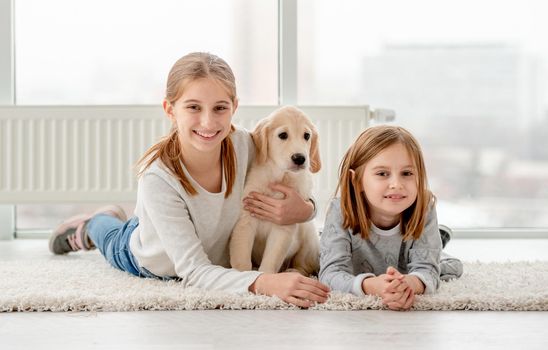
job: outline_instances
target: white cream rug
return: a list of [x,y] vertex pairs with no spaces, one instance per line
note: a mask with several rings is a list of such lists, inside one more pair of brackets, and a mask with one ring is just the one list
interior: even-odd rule
[[[257,296],[250,294],[241,295],[182,288],[179,283],[137,278],[113,268],[96,252],[65,256],[17,261],[0,261],[0,312],[26,311],[110,311],[163,310],[249,309],[291,309],[296,308],[274,297]],[[443,282],[437,294],[429,296],[418,296],[413,310],[469,310],[526,311],[531,310],[548,311],[548,261],[530,262],[484,263],[466,263],[463,277],[457,281]],[[377,297],[357,297],[347,294],[333,292],[328,302],[313,307],[318,310],[351,310],[384,309]]]

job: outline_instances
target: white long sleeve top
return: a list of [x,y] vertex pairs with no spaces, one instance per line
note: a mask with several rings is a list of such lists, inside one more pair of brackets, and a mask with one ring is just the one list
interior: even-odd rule
[[239,218],[244,183],[247,171],[255,152],[254,145],[249,133],[245,129],[237,128],[230,136],[233,142],[237,161],[236,178],[231,195],[225,199],[226,185],[223,174],[222,190],[218,193],[210,193],[204,189],[184,170],[188,178],[199,194],[193,196],[189,195],[180,184],[162,164],[160,160],[156,160],[139,179],[135,213],[140,223],[133,233],[130,242],[130,249],[140,266],[159,276],[180,277],[182,285],[214,290],[222,290],[239,293],[248,291],[248,288],[261,273],[256,271],[242,272],[230,268],[228,249],[228,242],[232,229]]

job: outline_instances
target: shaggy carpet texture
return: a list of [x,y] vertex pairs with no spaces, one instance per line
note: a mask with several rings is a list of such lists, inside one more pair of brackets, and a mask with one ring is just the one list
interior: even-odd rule
[[[274,297],[258,296],[250,294],[243,295],[181,287],[180,283],[138,278],[117,270],[108,265],[97,252],[39,259],[15,261],[0,261],[0,312],[27,311],[126,311],[149,310],[257,309],[264,310],[297,308]],[[464,275],[458,280],[443,282],[437,294],[417,297],[413,310],[466,310],[527,311],[531,310],[548,311],[548,261],[530,262],[482,263],[465,263]],[[332,292],[329,301],[311,308],[318,310],[352,310],[385,309],[379,298],[373,296],[359,297],[348,294]]]

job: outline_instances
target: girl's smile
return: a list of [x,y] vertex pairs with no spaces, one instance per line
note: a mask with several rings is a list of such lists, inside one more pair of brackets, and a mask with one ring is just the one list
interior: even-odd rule
[[215,136],[219,135],[221,131],[220,130],[212,132],[204,131],[194,130],[194,133],[206,141],[210,141],[215,138]]
[[390,194],[383,197],[394,201],[399,201],[407,198],[407,196],[399,194]]

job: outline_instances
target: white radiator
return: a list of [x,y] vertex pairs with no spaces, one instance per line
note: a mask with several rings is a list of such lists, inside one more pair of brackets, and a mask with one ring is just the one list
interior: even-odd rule
[[[170,125],[161,108],[156,106],[77,106],[71,107],[31,106],[25,107],[0,107],[0,204],[134,201],[136,196],[136,179],[133,165],[146,149],[167,132]],[[316,176],[315,193],[318,204],[318,219],[322,218],[326,201],[332,196],[337,184],[337,172],[339,163],[348,146],[368,124],[369,111],[367,106],[353,107],[301,107],[312,119],[319,131],[322,169]],[[258,120],[270,113],[277,106],[253,107],[240,106],[233,122],[252,130]]]

